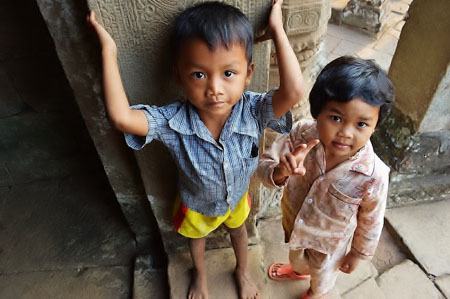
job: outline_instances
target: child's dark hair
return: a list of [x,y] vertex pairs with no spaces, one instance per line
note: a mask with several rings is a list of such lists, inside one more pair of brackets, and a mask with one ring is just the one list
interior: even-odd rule
[[320,73],[309,95],[310,107],[312,116],[316,118],[326,104],[330,101],[347,102],[356,98],[360,98],[365,102],[373,106],[380,107],[379,116],[377,126],[385,120],[391,111],[394,98],[394,89],[392,83],[383,69],[372,60],[367,60],[349,56],[342,56],[329,63]]
[[217,2],[205,2],[196,5],[185,10],[175,19],[171,37],[171,51],[175,61],[182,49],[182,45],[189,39],[194,38],[199,38],[205,41],[209,46],[212,51],[218,46],[225,46],[227,49],[236,43],[241,44],[246,50],[246,55],[249,66],[252,60],[253,36],[253,29],[247,17],[238,9],[225,3]]

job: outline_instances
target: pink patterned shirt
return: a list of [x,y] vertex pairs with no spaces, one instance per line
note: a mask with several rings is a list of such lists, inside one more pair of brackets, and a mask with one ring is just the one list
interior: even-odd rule
[[[370,140],[356,154],[327,172],[325,172],[326,167],[324,146],[320,143],[309,152],[304,162],[307,173],[303,176],[292,176],[287,179],[281,204],[283,215],[282,223],[285,233],[285,240],[292,249],[305,248],[314,249],[323,253],[332,253],[338,248],[347,245],[353,235],[352,250],[363,259],[369,259],[374,255],[382,229],[386,204],[390,169],[384,164],[374,152]],[[279,163],[280,157],[284,152],[290,150],[286,143],[298,139],[305,143],[318,137],[315,120],[307,119],[296,123],[289,135],[282,136],[275,141],[269,149],[261,156],[257,172],[265,185],[270,188],[281,188],[273,182],[273,170]]]

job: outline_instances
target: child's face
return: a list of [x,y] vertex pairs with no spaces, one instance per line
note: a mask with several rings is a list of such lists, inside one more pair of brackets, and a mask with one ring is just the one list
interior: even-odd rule
[[378,120],[379,108],[366,103],[362,99],[356,98],[346,102],[329,101],[318,115],[317,120],[317,125],[319,137],[324,146],[327,160],[332,159],[340,163],[354,155],[358,150],[364,146],[371,136],[375,129]]
[[224,116],[228,117],[231,112],[232,107],[239,101],[245,88],[250,82],[253,70],[253,63],[249,67],[246,55],[245,48],[239,44],[234,45],[228,49],[223,46],[217,46],[213,52],[203,40],[193,38],[189,40],[183,45],[183,49],[179,55],[176,67],[176,73],[178,81],[183,89],[184,93],[187,98],[197,109],[200,116],[206,115],[219,117]]

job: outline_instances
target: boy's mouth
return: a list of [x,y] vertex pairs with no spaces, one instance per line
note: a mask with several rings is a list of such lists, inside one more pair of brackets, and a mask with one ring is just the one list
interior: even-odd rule
[[351,145],[344,143],[333,141],[332,143],[336,148],[341,149],[347,149],[351,147]]

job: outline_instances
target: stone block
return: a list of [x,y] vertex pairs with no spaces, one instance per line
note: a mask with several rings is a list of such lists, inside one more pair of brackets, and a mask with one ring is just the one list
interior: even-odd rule
[[82,269],[82,268],[63,271],[48,271],[50,270],[22,273],[9,273],[0,275],[0,298],[18,298],[25,299],[48,298],[81,299],[108,299],[112,298],[119,299],[129,299],[131,295],[130,283],[131,285],[131,271],[130,267],[117,266],[115,267],[106,267]]
[[[70,175],[60,179],[50,179],[29,183],[17,184],[4,189],[0,189],[2,201],[2,215],[0,225],[0,257],[2,261],[0,265],[0,273],[16,273],[37,271],[64,270],[79,268],[124,265],[129,265],[135,249],[133,236],[124,224],[122,216],[116,204],[112,201],[113,197],[111,190],[105,189],[106,181],[97,171],[90,174]],[[4,297],[0,298],[21,298],[19,297]]]
[[3,68],[0,68],[0,117],[3,118],[17,114],[26,109],[26,105],[21,99],[18,93],[15,89],[13,85]]
[[382,273],[396,265],[402,262],[406,257],[406,255],[396,242],[396,241],[391,235],[388,231],[385,224],[382,231],[377,249],[373,258],[372,263],[377,270],[379,274]]
[[441,291],[446,297],[446,298],[450,298],[450,275],[445,275],[447,276],[443,276],[436,278],[435,283]]
[[[235,266],[235,258],[233,250],[230,247],[225,249],[216,249],[207,251],[205,255],[205,259],[208,276],[208,289],[210,298],[221,299],[238,298],[237,288],[233,277],[233,273]],[[168,271],[170,290],[170,298],[176,299],[181,298],[186,298],[190,282],[192,263],[189,252],[178,252],[169,255],[169,262]],[[249,274],[253,281],[259,289],[262,299],[267,299],[264,294],[268,294],[267,285],[267,276],[263,270],[262,261],[262,250],[260,246],[249,246],[248,255],[248,268]]]
[[336,283],[336,287],[339,291],[340,294],[344,294],[350,290],[354,288],[363,282],[370,278],[377,277],[378,273],[376,269],[370,261],[361,261],[360,263],[353,273],[349,274],[343,273],[341,272],[338,277]]
[[450,251],[446,249],[450,243],[450,235],[447,233],[450,229],[450,223],[448,220],[450,216],[450,200],[447,199],[442,201],[413,206],[407,206],[399,208],[388,209],[386,213],[386,219],[401,238],[410,251],[427,273],[435,276],[439,276],[450,273]]
[[409,260],[405,260],[405,261],[379,276],[376,280],[378,285],[385,295],[386,299],[410,298],[413,299],[417,298],[438,299],[444,299],[443,295],[442,295],[428,278],[421,270],[418,266]]
[[166,269],[156,269],[152,268],[152,256],[148,255],[141,255],[136,258],[134,269],[133,288],[133,299],[147,299],[151,298],[160,299],[169,299],[169,289],[168,282],[167,273]]
[[345,294],[343,295],[343,299],[362,299],[360,298],[369,299],[384,299],[386,298],[384,294],[380,288],[378,286],[375,280],[376,279],[370,278],[365,281],[353,289],[349,291]]

